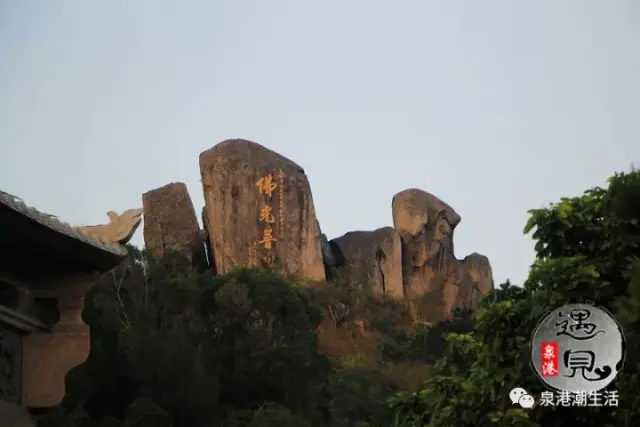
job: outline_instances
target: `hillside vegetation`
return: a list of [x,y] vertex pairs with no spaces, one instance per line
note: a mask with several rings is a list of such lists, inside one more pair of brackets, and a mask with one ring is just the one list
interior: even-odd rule
[[[404,303],[375,297],[363,286],[337,278],[331,282],[304,284],[264,269],[240,269],[225,275],[195,274],[187,261],[174,252],[158,260],[131,247],[129,260],[101,282],[88,296],[85,318],[92,330],[92,350],[88,362],[71,372],[67,379],[67,395],[61,407],[36,415],[42,427],[215,427],[317,427],[385,426],[408,427],[562,426],[640,426],[640,350],[640,172],[613,176],[607,189],[595,189],[532,212],[525,232],[533,232],[537,256],[524,287],[504,284],[486,298],[478,313],[457,312],[447,321],[414,325]],[[530,412],[512,407],[507,391],[518,385],[538,394],[543,390],[529,366],[529,338],[539,318],[551,309],[566,303],[589,300],[609,308],[625,327],[628,347],[626,366],[613,385],[620,394],[619,408],[534,408]]]

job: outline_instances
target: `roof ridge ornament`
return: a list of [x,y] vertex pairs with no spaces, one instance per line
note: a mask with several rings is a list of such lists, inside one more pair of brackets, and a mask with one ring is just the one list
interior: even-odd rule
[[128,243],[141,223],[142,217],[143,209],[130,209],[125,211],[120,215],[114,211],[109,211],[107,214],[110,220],[108,224],[100,225],[77,227],[73,227],[78,231],[87,236],[103,242],[115,243],[123,245]]

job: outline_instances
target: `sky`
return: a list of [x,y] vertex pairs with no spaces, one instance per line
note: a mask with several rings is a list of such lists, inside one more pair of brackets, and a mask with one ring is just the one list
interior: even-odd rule
[[[463,217],[455,233],[455,253],[459,259],[475,251],[490,257],[496,282],[523,283],[534,258],[532,238],[522,234],[528,211],[607,183],[606,178],[640,161],[640,2],[617,0],[465,0],[342,0],[80,1],[0,1],[0,189],[23,198],[27,204],[75,225],[107,223],[106,211],[141,207],[141,193],[177,181],[186,183],[198,213],[204,204],[198,161],[199,153],[228,138],[253,140],[295,161],[307,171],[321,228],[330,239],[354,230],[369,230],[392,225],[391,201],[395,193],[408,188],[422,188],[452,206]],[[142,246],[142,228],[132,242]]]

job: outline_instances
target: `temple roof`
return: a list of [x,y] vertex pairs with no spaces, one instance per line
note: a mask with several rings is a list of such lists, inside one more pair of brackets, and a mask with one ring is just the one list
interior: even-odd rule
[[86,235],[76,228],[66,223],[59,220],[55,216],[41,212],[34,208],[28,206],[20,199],[14,196],[0,190],[0,203],[59,233],[63,234],[93,246],[99,249],[118,255],[126,256],[128,252],[125,247],[119,244],[108,242]]
[[91,236],[79,229],[59,220],[55,216],[47,214],[27,205],[19,198],[5,192],[0,191],[0,253],[6,262],[17,263],[26,262],[30,257],[33,264],[37,258],[37,263],[45,268],[49,268],[55,265],[66,266],[73,264],[81,264],[91,270],[106,271],[119,263],[128,253],[127,248],[121,244],[109,242],[97,237]]

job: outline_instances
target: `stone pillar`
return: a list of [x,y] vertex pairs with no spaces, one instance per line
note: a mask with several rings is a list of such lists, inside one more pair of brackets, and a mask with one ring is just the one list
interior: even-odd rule
[[2,423],[2,426],[11,427],[36,427],[36,425],[33,421],[27,409],[23,406],[7,402],[0,400],[0,419]]
[[65,378],[69,371],[85,362],[89,356],[90,348],[90,331],[89,326],[85,324],[82,318],[82,313],[84,306],[84,296],[96,280],[98,276],[84,276],[58,281],[47,290],[38,290],[33,292],[34,296],[41,298],[56,298],[59,312],[59,320],[53,327],[51,331],[39,331],[26,335],[23,339],[23,370],[22,404],[28,407],[37,408],[55,407],[61,403],[65,394]]

